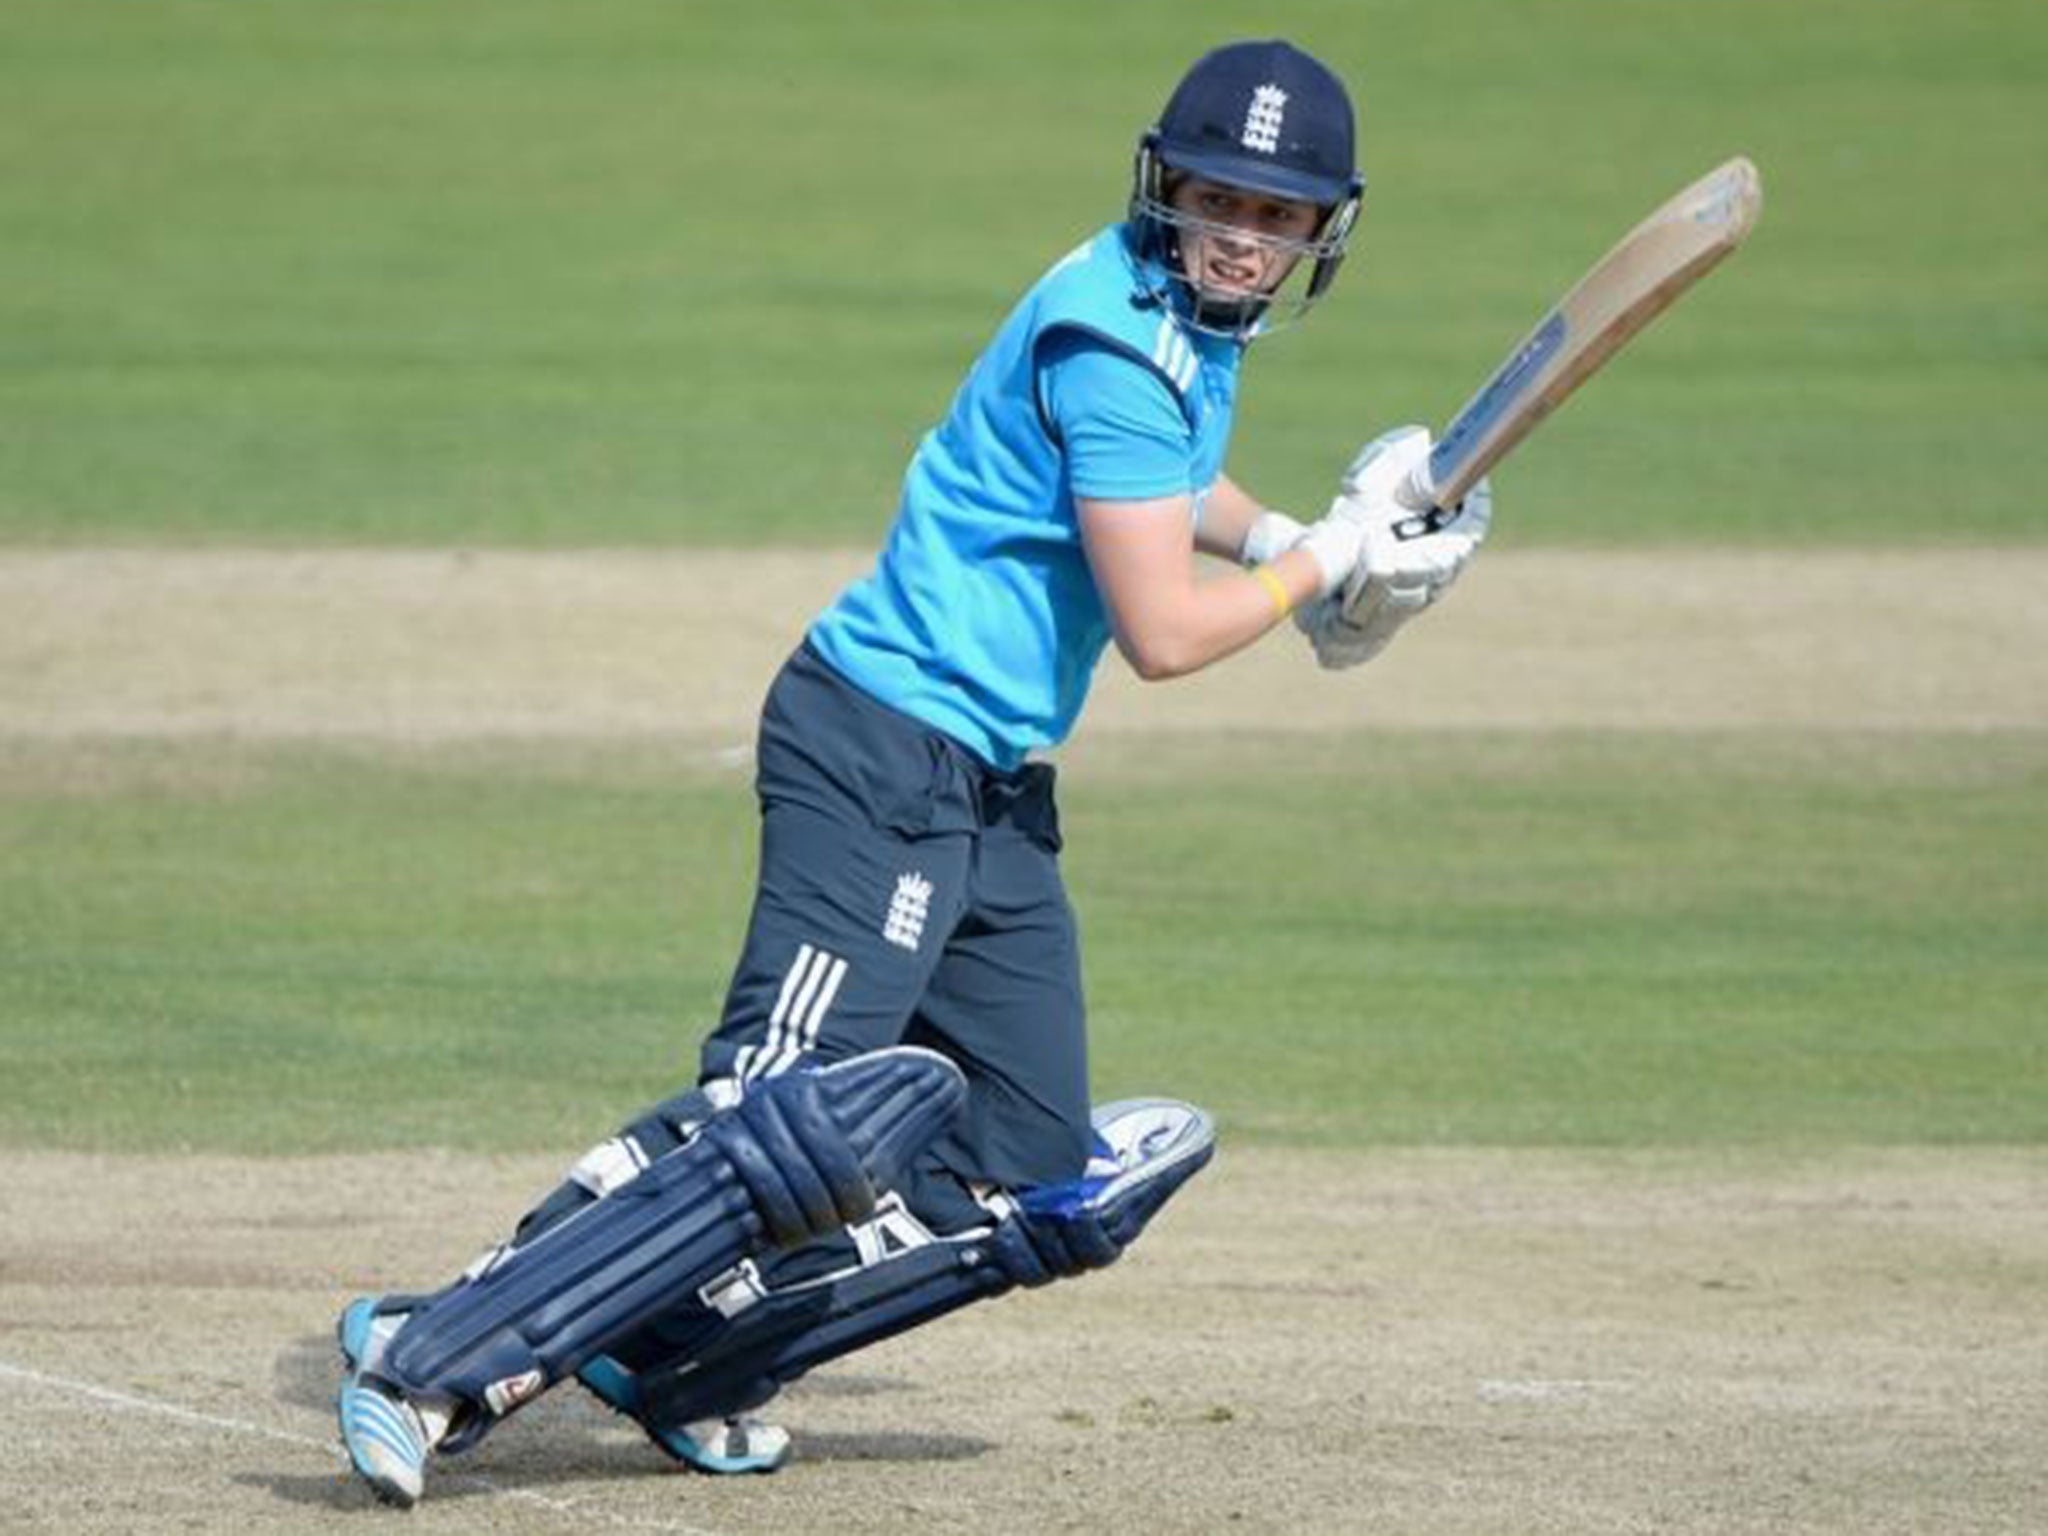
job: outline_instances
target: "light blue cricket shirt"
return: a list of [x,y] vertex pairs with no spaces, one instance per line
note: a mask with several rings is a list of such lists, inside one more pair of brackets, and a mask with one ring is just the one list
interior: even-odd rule
[[1186,493],[1199,498],[1221,475],[1234,409],[1241,343],[1191,331],[1153,295],[1121,224],[1109,227],[1055,265],[1023,298],[971,369],[941,423],[924,437],[908,469],[895,522],[872,571],[848,587],[814,623],[808,639],[830,665],[873,697],[948,734],[987,762],[1008,769],[1070,734],[1112,630],[1082,547],[1074,497],[1133,501]]

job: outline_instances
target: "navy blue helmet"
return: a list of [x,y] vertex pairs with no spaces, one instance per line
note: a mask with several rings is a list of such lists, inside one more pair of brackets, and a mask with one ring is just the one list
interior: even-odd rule
[[[1159,263],[1183,314],[1197,328],[1245,338],[1297,317],[1326,292],[1339,269],[1358,211],[1365,181],[1355,167],[1355,117],[1343,83],[1318,60],[1283,40],[1230,43],[1199,58],[1174,90],[1156,124],[1140,138],[1129,218],[1141,254]],[[1183,241],[1215,227],[1173,205],[1174,190],[1189,177],[1237,189],[1316,205],[1321,214],[1311,237],[1276,250],[1291,266],[1306,257],[1310,269],[1292,293],[1270,292],[1258,296],[1210,291],[1183,270]]]

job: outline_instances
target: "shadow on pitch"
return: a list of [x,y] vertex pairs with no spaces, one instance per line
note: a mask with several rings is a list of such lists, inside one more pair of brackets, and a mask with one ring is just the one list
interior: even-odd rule
[[793,1429],[796,1464],[851,1463],[865,1462],[890,1463],[956,1462],[975,1459],[994,1449],[996,1443],[981,1437],[955,1434],[890,1431],[827,1433],[805,1433],[800,1426]]

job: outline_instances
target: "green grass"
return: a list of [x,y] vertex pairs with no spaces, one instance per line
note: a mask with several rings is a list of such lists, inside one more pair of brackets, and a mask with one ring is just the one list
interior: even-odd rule
[[14,0],[0,68],[0,542],[870,542],[888,516],[903,460],[1019,287],[1122,203],[1129,146],[1193,51],[1228,36],[1282,31],[1329,56],[1358,88],[1372,195],[1357,258],[1325,312],[1255,355],[1235,466],[1276,502],[1313,508],[1356,442],[1394,419],[1444,419],[1550,298],[1659,197],[1733,151],[1765,167],[1769,207],[1756,241],[1561,415],[1502,478],[1502,538],[1532,542],[2037,540],[2048,530],[2033,494],[2048,465],[2048,14],[2035,0],[1429,0],[967,6],[943,0],[765,6],[722,0],[343,0]]
[[[1235,1139],[1290,1143],[1766,1146],[2038,1142],[2047,1126],[2048,737],[1519,736],[1451,733],[1322,742],[1153,743],[1137,764],[1084,753],[1064,786],[1071,883],[1085,923],[1099,1094],[1171,1091],[1214,1107]],[[647,749],[368,755],[225,747],[59,749],[15,744],[0,759],[0,974],[0,1145],[274,1152],[437,1144],[489,1150],[573,1146],[687,1079],[735,953],[749,888],[754,815],[746,777]]]
[[1248,768],[1244,779],[1192,772],[1170,791],[1120,795],[1103,812],[1115,845],[1074,866],[1102,921],[1094,952],[1108,1076],[1133,1088],[1170,1060],[1186,1092],[1221,1103],[1242,1131],[1286,1140],[1585,1144],[2005,1141],[2038,1139],[2048,1124],[2048,1045],[2040,1015],[2048,990],[2048,890],[2038,874],[2048,853],[2048,742],[2038,738],[1500,737],[1484,735],[1379,739],[1318,747],[1283,771]]

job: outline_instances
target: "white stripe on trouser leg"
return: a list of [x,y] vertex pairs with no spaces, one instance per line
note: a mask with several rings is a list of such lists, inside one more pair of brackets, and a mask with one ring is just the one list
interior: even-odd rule
[[796,958],[785,975],[762,1042],[742,1048],[735,1059],[735,1073],[746,1082],[780,1074],[815,1043],[820,1023],[846,972],[847,962],[807,943],[800,945]]
[[770,1016],[767,1032],[762,1042],[744,1047],[736,1057],[735,1072],[744,1082],[763,1074],[758,1068],[773,1062],[780,1052],[782,1027],[789,1014],[792,1001],[816,953],[808,943],[800,944],[796,958],[785,974],[778,997]]
[[803,1025],[811,1006],[812,1000],[830,965],[832,957],[825,951],[815,951],[812,963],[797,992],[784,1030],[786,1051],[788,1042],[794,1041],[800,1045]]
[[800,944],[797,955],[785,976],[770,1021],[770,1040],[771,1044],[790,1013],[793,1000],[819,954],[810,944]]
[[763,1073],[767,1076],[776,1075],[792,1066],[801,1055],[815,1047],[821,1024],[849,968],[846,960],[820,953],[819,975],[812,980],[821,982],[813,996],[808,988],[799,1002],[799,1015],[780,1056]]
[[822,1024],[848,970],[849,962],[842,958],[836,958],[805,1027],[804,1052],[815,1050]]

